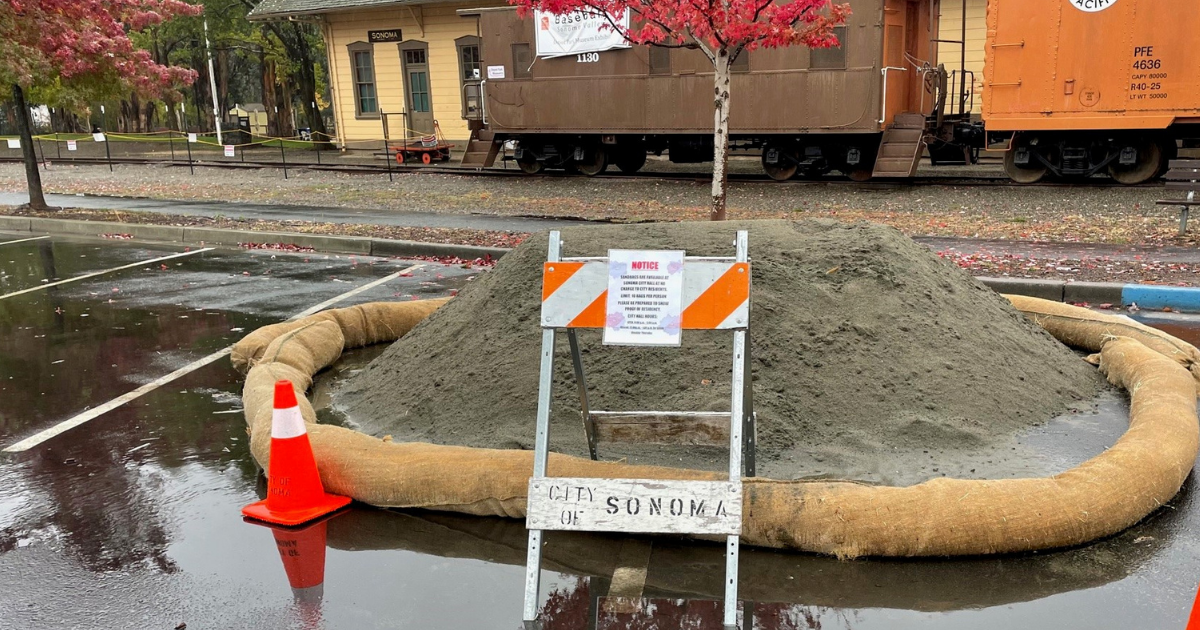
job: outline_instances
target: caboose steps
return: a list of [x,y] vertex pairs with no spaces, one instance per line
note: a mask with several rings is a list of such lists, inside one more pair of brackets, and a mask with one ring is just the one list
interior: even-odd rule
[[914,176],[925,147],[924,138],[925,116],[917,113],[905,113],[896,115],[892,126],[887,129],[882,137],[877,160],[872,173],[873,178],[906,178]]
[[473,130],[465,152],[459,165],[466,167],[486,168],[493,165],[499,153],[501,143],[494,139],[494,132],[487,130]]

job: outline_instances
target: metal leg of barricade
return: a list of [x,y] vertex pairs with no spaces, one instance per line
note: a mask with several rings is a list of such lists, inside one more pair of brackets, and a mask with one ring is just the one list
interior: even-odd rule
[[594,421],[588,401],[586,380],[576,332],[572,329],[566,329],[569,342],[573,366],[578,388],[581,406],[581,415],[584,425],[586,437],[588,444],[590,458],[594,461],[598,459],[598,452]]
[[743,469],[745,477],[756,477],[756,417],[753,404],[751,356],[752,357],[750,336],[747,328],[742,364],[743,376],[743,412],[741,418],[736,418],[732,421],[742,423]]
[[[537,480],[547,475],[549,419],[552,396],[553,369],[556,332],[555,328],[543,328],[539,378],[539,391],[536,424],[535,446],[532,477]],[[537,630],[540,625],[537,620],[540,583],[540,571],[543,531],[529,529],[523,614],[524,630]],[[550,238],[548,262],[558,262],[561,254],[559,232],[553,231]]]
[[[749,371],[749,349],[747,329],[734,331],[731,405],[729,475],[730,482],[740,483],[743,472],[744,445],[743,438],[745,419],[751,399],[748,394],[751,390],[751,381]],[[724,618],[723,623],[725,630],[737,630],[738,578],[740,536],[729,535],[726,542],[726,561]],[[748,240],[746,232],[739,231],[735,242],[737,262],[748,262]]]

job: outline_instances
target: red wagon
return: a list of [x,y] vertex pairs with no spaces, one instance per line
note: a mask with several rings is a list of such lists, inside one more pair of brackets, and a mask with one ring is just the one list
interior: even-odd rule
[[399,144],[394,144],[390,146],[391,151],[395,154],[397,162],[402,165],[409,160],[419,161],[427,165],[437,161],[445,162],[451,159],[451,150],[455,145],[446,142],[440,130],[438,123],[434,120],[434,133],[427,135],[406,138]]

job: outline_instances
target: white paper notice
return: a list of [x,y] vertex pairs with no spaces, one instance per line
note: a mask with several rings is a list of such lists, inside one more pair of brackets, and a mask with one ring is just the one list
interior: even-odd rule
[[502,64],[497,66],[487,66],[487,75],[488,79],[505,79],[505,68]]
[[197,134],[195,133],[188,133],[187,136],[187,141],[190,143],[195,143],[198,141]]
[[656,251],[610,250],[608,288],[603,343],[608,345],[677,346],[681,345],[681,327],[684,251]]
[[68,151],[77,151],[77,141],[73,140],[69,140],[65,143],[67,144]]
[[224,145],[224,157],[235,157],[235,145]]
[[98,132],[93,134],[93,140],[96,142],[105,142],[105,133]]
[[21,145],[20,144],[20,140],[11,138],[7,140],[7,145],[9,149],[19,149]]

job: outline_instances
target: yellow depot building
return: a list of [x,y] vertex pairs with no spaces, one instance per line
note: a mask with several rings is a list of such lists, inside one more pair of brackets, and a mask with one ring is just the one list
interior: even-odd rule
[[471,135],[462,116],[463,84],[481,78],[477,16],[459,16],[458,10],[504,5],[503,0],[472,0],[468,2],[440,0],[264,0],[249,14],[252,20],[298,20],[317,24],[321,29],[326,45],[337,137],[339,145],[385,138],[400,139],[407,129],[410,136],[432,133],[435,120],[446,138],[462,147]]
[[986,43],[986,22],[987,0],[941,0],[941,10],[939,24],[939,41],[938,58],[948,71],[958,71],[962,62],[961,52],[963,48],[957,42],[962,40],[964,23],[962,17],[965,9],[966,18],[965,61],[966,70],[973,73],[972,93],[973,97],[972,113],[979,114],[982,109],[984,51]]

